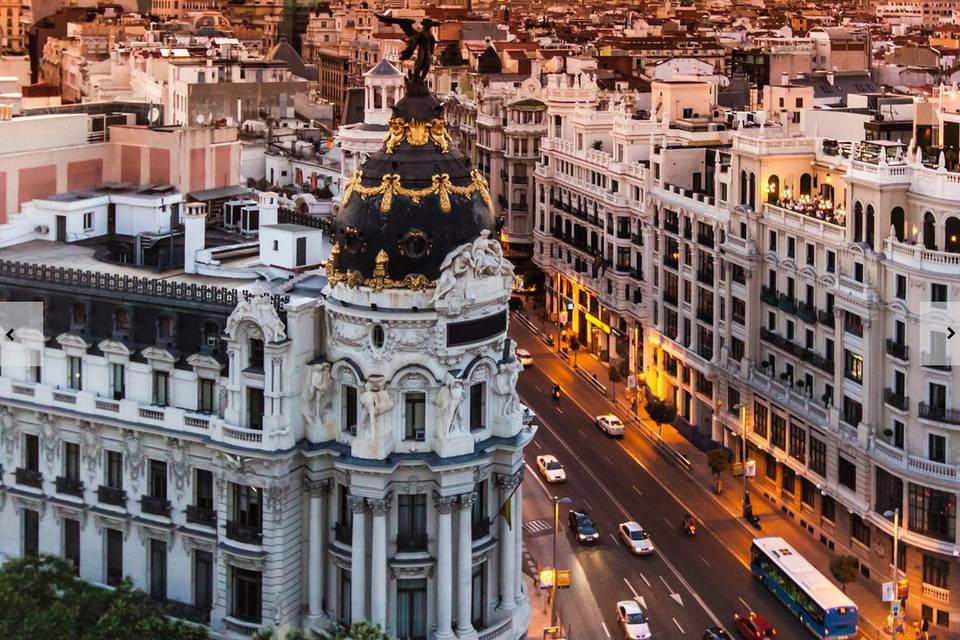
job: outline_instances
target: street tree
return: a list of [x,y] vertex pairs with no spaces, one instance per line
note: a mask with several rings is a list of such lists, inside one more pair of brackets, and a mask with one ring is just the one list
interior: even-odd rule
[[578,339],[573,335],[568,342],[568,347],[573,356],[572,365],[575,369],[577,365],[577,353],[581,346]]
[[658,426],[658,433],[662,436],[662,426],[666,424],[672,424],[677,416],[677,408],[674,404],[664,400],[652,399],[646,404],[646,410],[649,416]]
[[330,636],[330,640],[390,640],[389,635],[383,631],[381,627],[366,621],[360,621],[349,627],[338,627]]
[[616,384],[622,381],[622,375],[619,367],[614,364],[610,364],[607,372],[609,381],[611,384],[611,390],[614,401],[616,398]]
[[715,478],[715,492],[719,495],[722,491],[722,485],[721,474],[729,468],[729,458],[727,450],[721,448],[717,448],[707,452],[707,463],[711,470]]
[[830,561],[829,569],[832,575],[841,585],[842,590],[846,592],[846,584],[852,582],[856,579],[858,568],[858,562],[855,557],[847,555],[842,555]]

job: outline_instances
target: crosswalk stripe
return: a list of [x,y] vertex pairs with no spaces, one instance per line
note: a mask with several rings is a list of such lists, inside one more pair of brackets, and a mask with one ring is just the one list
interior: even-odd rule
[[548,530],[552,527],[549,522],[541,519],[542,520],[536,520],[528,521],[523,524],[523,529],[529,533],[534,533]]

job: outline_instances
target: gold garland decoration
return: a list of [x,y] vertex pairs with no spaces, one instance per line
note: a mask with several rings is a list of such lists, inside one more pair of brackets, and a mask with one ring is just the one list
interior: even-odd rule
[[402,280],[392,280],[387,273],[388,256],[385,251],[381,249],[376,256],[373,277],[365,279],[359,271],[349,270],[345,273],[338,271],[339,245],[334,244],[325,266],[326,273],[330,287],[342,282],[351,288],[356,288],[362,285],[370,287],[373,291],[380,291],[385,288],[398,288],[421,291],[435,286],[435,283],[422,274],[406,274]]
[[444,118],[437,118],[424,122],[414,120],[407,122],[400,117],[390,118],[388,135],[384,139],[385,147],[385,153],[392,154],[398,145],[405,140],[412,146],[422,146],[432,141],[441,153],[446,154],[449,150],[449,145],[452,140],[447,130],[447,124]]
[[380,185],[375,187],[366,187],[362,185],[362,170],[358,169],[345,186],[341,207],[345,207],[355,192],[363,199],[381,194],[380,211],[384,215],[390,212],[394,195],[405,196],[417,205],[424,196],[438,195],[441,211],[445,214],[449,214],[451,210],[450,194],[454,194],[468,199],[478,191],[488,208],[493,209],[489,193],[487,182],[477,170],[471,170],[471,184],[463,187],[451,183],[449,174],[445,173],[432,176],[432,186],[419,189],[410,189],[402,186],[400,174],[385,174]]

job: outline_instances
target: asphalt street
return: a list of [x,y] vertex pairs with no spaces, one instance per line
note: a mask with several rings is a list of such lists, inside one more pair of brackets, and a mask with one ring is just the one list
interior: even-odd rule
[[[620,440],[608,437],[594,425],[594,416],[610,412],[610,406],[597,390],[580,378],[524,326],[512,322],[511,336],[534,355],[535,363],[520,376],[519,392],[523,402],[533,410],[541,427],[527,452],[527,463],[534,470],[536,455],[554,454],[566,468],[568,481],[548,487],[556,495],[572,498],[574,508],[587,510],[596,522],[601,535],[598,545],[579,544],[565,525],[567,507],[561,507],[561,526],[575,552],[575,559],[601,610],[602,629],[578,629],[577,638],[624,637],[616,622],[615,605],[618,600],[635,599],[646,605],[654,638],[701,638],[705,628],[719,624],[732,633],[732,614],[752,610],[765,616],[778,630],[778,638],[808,638],[808,633],[765,588],[752,578],[747,563],[752,534],[730,516],[704,489],[692,482],[687,473],[659,455],[634,422],[627,421],[626,436]],[[658,552],[646,557],[633,557],[616,536],[616,526],[625,520],[636,520],[650,533]],[[682,534],[680,521],[688,511],[700,521],[695,538]],[[564,390],[560,402],[553,401],[549,392],[556,381]],[[549,566],[550,558],[536,558],[540,566]]]

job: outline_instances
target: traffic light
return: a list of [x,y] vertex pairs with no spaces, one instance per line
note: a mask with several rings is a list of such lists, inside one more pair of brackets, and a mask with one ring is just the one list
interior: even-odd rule
[[909,588],[908,579],[905,577],[899,579],[896,586],[897,592],[897,598],[902,600],[908,597],[909,593]]

